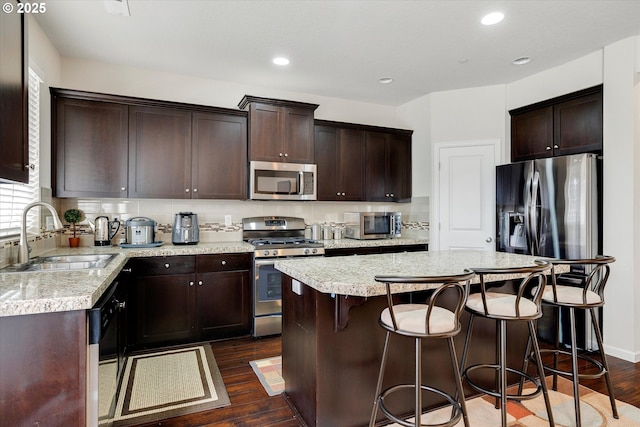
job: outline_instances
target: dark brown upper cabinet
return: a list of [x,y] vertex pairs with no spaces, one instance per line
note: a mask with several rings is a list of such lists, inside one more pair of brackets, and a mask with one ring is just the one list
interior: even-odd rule
[[318,179],[317,190],[318,200],[329,201],[364,201],[364,175],[365,145],[365,130],[347,127],[344,125],[320,121],[316,121],[315,130],[315,159],[317,166]]
[[367,201],[394,202],[407,202],[411,200],[412,189],[411,182],[412,178],[411,131],[398,130],[394,132],[388,131],[370,131],[366,132],[365,159],[365,192]]
[[[0,182],[15,182],[28,183],[29,174],[28,101],[28,66],[26,18],[26,14],[14,13],[0,13],[0,60],[2,64],[0,68]],[[13,11],[17,10],[17,1],[10,0],[4,4],[13,5]]]
[[245,95],[239,104],[239,108],[249,110],[249,137],[249,160],[256,161],[288,162],[299,163],[314,163],[314,111],[319,105],[299,102],[257,97]]
[[512,162],[587,152],[601,153],[603,145],[603,118],[602,85],[597,86],[510,111],[511,119],[511,158]]
[[247,113],[243,111],[67,90],[52,89],[54,140],[54,194],[58,197],[124,197],[186,199],[245,199],[247,183]]
[[118,198],[127,196],[128,176],[128,105],[110,102],[69,98],[52,93],[54,141],[53,183],[56,197],[95,197]]

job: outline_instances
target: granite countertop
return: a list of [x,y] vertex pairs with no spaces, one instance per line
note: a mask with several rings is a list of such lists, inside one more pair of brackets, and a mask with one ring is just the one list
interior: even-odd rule
[[[381,254],[361,256],[319,257],[300,259],[284,259],[275,261],[275,268],[320,292],[345,295],[367,297],[387,294],[385,285],[374,280],[375,275],[392,275],[409,276],[462,274],[466,268],[495,267],[502,268],[532,266],[539,257],[486,251],[437,251]],[[407,292],[426,289],[428,285],[403,284],[391,286],[393,293]],[[499,280],[522,277],[521,275],[506,276],[501,275]],[[487,281],[499,279],[488,276]],[[471,283],[479,282],[476,276]]]
[[62,271],[2,273],[0,269],[0,317],[9,316],[89,309],[96,303],[124,266],[129,258],[138,257],[207,254],[238,253],[253,253],[254,247],[246,242],[222,242],[220,243],[200,243],[196,245],[177,245],[167,244],[154,248],[137,248],[125,249],[115,246],[99,247],[59,248],[40,254],[44,256],[76,254],[118,254],[104,269],[72,270]]
[[[196,245],[174,245],[169,243],[153,248],[129,248],[125,249],[115,246],[99,247],[59,248],[41,254],[41,256],[76,254],[93,254],[108,253],[117,255],[104,269],[61,271],[4,273],[0,269],[0,317],[8,316],[88,309],[94,305],[123,268],[129,258],[136,257],[236,253],[252,253],[254,249],[253,245],[240,241],[200,243]],[[424,239],[399,238],[397,239],[371,240],[357,240],[347,239],[322,241],[326,248],[350,248],[429,243]]]

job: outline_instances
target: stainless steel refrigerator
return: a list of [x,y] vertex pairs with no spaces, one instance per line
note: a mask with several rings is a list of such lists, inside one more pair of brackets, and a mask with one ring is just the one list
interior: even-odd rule
[[[496,247],[497,251],[536,255],[555,258],[590,258],[602,253],[602,237],[600,232],[602,221],[602,160],[594,154],[579,154],[527,161],[498,166],[496,172],[496,228],[497,232]],[[578,321],[578,335],[579,347],[592,350],[595,342],[588,319],[583,315]],[[553,316],[559,315],[547,310],[538,325],[538,333],[545,341],[553,338],[552,324]],[[586,272],[577,270],[563,276],[565,283],[578,285]],[[568,328],[568,315],[561,310],[559,314],[561,325],[560,341],[568,343],[569,336],[561,330]]]

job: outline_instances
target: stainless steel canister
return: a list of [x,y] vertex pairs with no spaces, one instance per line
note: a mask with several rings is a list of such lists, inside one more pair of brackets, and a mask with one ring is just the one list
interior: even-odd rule
[[311,239],[316,240],[321,240],[322,238],[322,228],[320,224],[319,223],[315,223],[311,225]]
[[329,225],[324,225],[323,228],[323,240],[328,240],[333,239],[333,231],[331,226]]

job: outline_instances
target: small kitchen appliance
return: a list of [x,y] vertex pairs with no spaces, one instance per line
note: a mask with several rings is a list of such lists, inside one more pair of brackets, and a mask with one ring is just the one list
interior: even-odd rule
[[397,238],[401,237],[402,223],[402,217],[401,212],[348,212],[344,214],[345,228],[344,237],[355,239],[384,239]]
[[94,235],[94,246],[108,246],[111,244],[111,240],[116,234],[120,228],[121,223],[116,219],[110,222],[107,216],[99,216],[95,218],[93,227]]
[[257,217],[243,218],[243,240],[254,246],[253,319],[253,336],[257,337],[282,333],[282,295],[281,272],[274,268],[275,259],[305,256],[319,256],[324,254],[324,245],[316,240],[304,238],[305,226],[305,219],[293,217],[277,217]]
[[154,243],[156,222],[150,218],[144,217],[135,217],[125,221],[125,228],[126,244],[131,245],[148,245]]
[[191,212],[181,212],[175,215],[172,234],[172,243],[175,245],[187,245],[199,243],[199,229],[197,215]]

